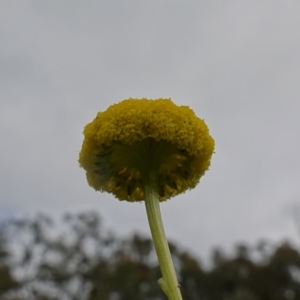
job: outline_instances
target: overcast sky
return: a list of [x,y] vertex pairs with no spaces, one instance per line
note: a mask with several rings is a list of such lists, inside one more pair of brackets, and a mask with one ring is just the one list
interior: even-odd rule
[[291,211],[292,207],[300,204],[300,97],[300,1],[257,0],[241,1],[175,1],[137,1],[18,0],[2,0],[0,6],[0,216],[4,218],[43,212],[56,216],[68,211],[99,211],[107,227],[112,227],[118,234],[128,234],[134,231],[149,233],[144,204],[121,202],[110,195],[96,192],[87,185],[84,171],[79,168],[77,161],[83,138],[82,133],[84,125],[92,120],[98,111],[103,111],[110,105],[128,97],[171,98],[177,105],[189,105],[199,117],[204,118],[216,142],[216,150],[211,167],[195,190],[173,198],[161,205],[168,237],[185,248],[203,256],[215,245],[230,247],[240,240],[253,243],[262,237],[277,242],[286,237],[296,242],[300,239]]

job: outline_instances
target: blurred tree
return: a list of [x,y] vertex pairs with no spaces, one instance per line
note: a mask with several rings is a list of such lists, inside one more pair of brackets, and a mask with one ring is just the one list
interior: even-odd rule
[[250,286],[262,299],[271,300],[300,299],[300,259],[299,252],[292,248],[288,243],[284,243],[276,249],[271,255],[267,264],[263,265],[258,265],[256,266],[250,279]]
[[12,276],[12,271],[9,264],[9,254],[6,248],[5,236],[5,232],[4,227],[1,227],[0,234],[0,297],[13,289],[18,288],[19,284],[16,279]]
[[186,252],[184,252],[179,255],[180,264],[179,265],[179,276],[181,288],[183,299],[187,300],[200,299],[205,296],[204,289],[205,281],[205,274],[201,267],[199,263],[196,259]]
[[[0,224],[0,300],[160,300],[167,299],[156,282],[161,276],[152,242],[149,238],[136,234],[129,238],[120,239],[104,228],[98,215],[94,213],[87,213],[76,215],[66,215],[61,222],[55,222],[43,214],[33,219],[14,220]],[[173,243],[169,244],[179,277],[182,292],[184,300],[300,300],[300,253],[286,242],[277,247],[260,243],[252,248],[244,244],[237,245],[234,255],[226,256],[221,249],[215,249],[212,254],[212,268],[204,269],[196,258]],[[255,250],[261,257],[253,259]]]
[[249,255],[249,250],[247,246],[243,245],[239,245],[237,248],[236,255],[234,258],[229,258],[225,259],[222,255],[222,259],[218,259],[213,269],[207,274],[208,278],[207,283],[208,292],[210,295],[209,299],[216,300],[221,300],[234,298],[239,297],[239,292],[247,290],[248,282],[249,277],[252,271],[254,263],[250,260]]

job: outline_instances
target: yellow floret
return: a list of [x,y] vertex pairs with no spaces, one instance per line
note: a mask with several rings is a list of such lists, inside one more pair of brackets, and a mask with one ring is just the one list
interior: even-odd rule
[[188,106],[177,106],[169,99],[158,99],[154,100],[144,99],[127,99],[111,106],[105,112],[99,112],[94,120],[84,128],[84,139],[79,158],[80,165],[85,169],[88,182],[95,190],[104,191],[114,194],[119,200],[136,201],[144,200],[143,179],[150,172],[155,172],[159,180],[159,200],[162,201],[195,187],[209,166],[214,147],[214,142],[204,121],[198,118]]

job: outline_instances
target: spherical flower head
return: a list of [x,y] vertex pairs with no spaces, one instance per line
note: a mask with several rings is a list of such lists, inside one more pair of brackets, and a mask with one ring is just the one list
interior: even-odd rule
[[209,167],[212,154],[214,150],[214,142],[204,121],[198,118],[188,106],[177,106],[169,99],[134,99],[130,98],[113,105],[103,112],[99,112],[94,120],[84,127],[84,139],[79,158],[80,165],[85,169],[87,180],[90,186],[99,191],[111,193],[116,196],[119,200],[136,201],[144,200],[144,180],[150,173],[155,175],[158,179],[159,191],[159,200],[163,201],[196,186],[202,176]]

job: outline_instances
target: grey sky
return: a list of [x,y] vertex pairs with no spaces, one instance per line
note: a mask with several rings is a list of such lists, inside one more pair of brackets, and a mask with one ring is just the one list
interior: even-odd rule
[[96,210],[100,212],[107,226],[111,226],[119,233],[128,233],[134,230],[149,232],[143,204],[120,202],[110,195],[97,193],[87,186],[83,169],[78,168],[77,157],[81,146],[83,126],[94,118],[97,112],[105,110],[109,105],[129,97],[171,97],[175,103],[189,105],[198,116],[205,119],[216,142],[216,150],[211,167],[197,188],[162,204],[162,209],[168,236],[186,248],[204,255],[213,245],[229,246],[240,240],[253,242],[264,236],[276,242],[286,236],[298,242],[297,231],[290,212],[292,206],[300,201],[300,137],[300,34],[299,1],[119,1],[57,1],[6,0],[0,2],[0,192],[0,216],[27,215],[40,211],[56,215],[66,211]]

